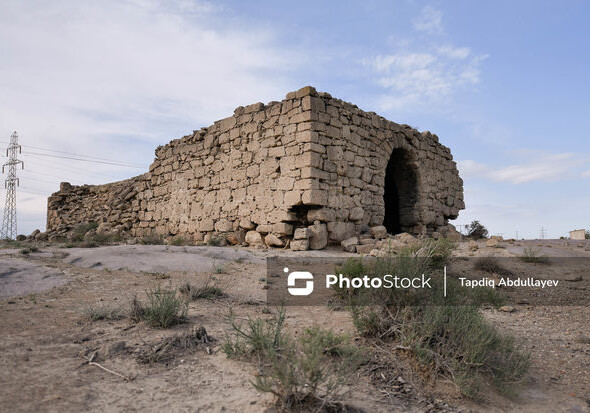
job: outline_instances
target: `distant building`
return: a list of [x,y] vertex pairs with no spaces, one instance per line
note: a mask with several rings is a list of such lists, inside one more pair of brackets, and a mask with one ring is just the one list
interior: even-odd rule
[[572,240],[584,240],[585,238],[585,230],[583,229],[577,229],[579,230],[574,230],[569,232],[571,241]]

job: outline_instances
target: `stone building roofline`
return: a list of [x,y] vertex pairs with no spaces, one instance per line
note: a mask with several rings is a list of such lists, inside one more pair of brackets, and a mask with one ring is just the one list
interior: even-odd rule
[[[168,144],[158,146],[156,153],[159,148],[166,146],[174,146],[178,144],[184,144],[207,134],[211,128],[235,116],[251,113],[255,113],[274,105],[279,105],[289,100],[302,99],[308,96],[313,97],[318,97],[327,100],[331,100],[347,107],[352,111],[360,115],[367,115],[377,119],[387,125],[388,129],[399,130],[406,130],[409,134],[417,129],[407,124],[399,124],[388,119],[372,111],[364,111],[355,104],[334,97],[330,94],[326,92],[318,92],[315,87],[309,85],[303,87],[296,91],[289,92],[285,95],[285,99],[281,101],[271,101],[266,104],[258,102],[245,106],[239,106],[234,109],[234,114],[225,118],[215,121],[212,125],[195,130],[190,135],[186,135],[181,138],[171,140]],[[430,139],[439,144],[439,139],[437,135],[427,131],[423,131],[419,134],[425,138]],[[312,112],[315,109],[311,108]]]

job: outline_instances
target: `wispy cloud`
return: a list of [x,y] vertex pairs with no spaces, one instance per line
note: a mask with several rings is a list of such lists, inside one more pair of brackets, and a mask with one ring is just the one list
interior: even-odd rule
[[381,97],[381,105],[383,110],[389,110],[397,108],[418,105],[426,105],[443,101],[449,98],[458,90],[465,86],[478,84],[480,80],[480,63],[487,56],[472,56],[469,48],[454,48],[447,46],[434,51],[427,51],[419,53],[402,51],[386,55],[380,55],[363,60],[365,66],[371,68],[376,76],[377,84],[389,91]]
[[521,164],[510,165],[503,167],[496,167],[471,160],[458,161],[458,168],[462,176],[467,177],[483,177],[496,182],[505,182],[513,184],[521,184],[540,181],[541,182],[553,182],[575,176],[577,171],[586,163],[586,160],[576,154],[568,153],[560,153],[562,154],[543,155],[531,161],[526,161]]
[[588,171],[584,171],[582,174],[583,177],[590,177],[590,170],[586,170]]
[[[385,111],[397,109],[438,104],[447,101],[458,91],[468,86],[474,86],[480,82],[480,64],[488,55],[474,54],[470,47],[458,47],[446,42],[439,44],[426,43],[422,45],[410,42],[403,43],[398,39],[391,53],[366,58],[362,60],[363,65],[371,69],[376,83],[387,91],[379,99],[381,109]],[[416,31],[433,35],[443,33],[442,12],[429,6],[422,9],[421,14],[412,22]]]
[[[26,168],[21,174],[19,209],[23,214],[44,216],[44,197],[57,189],[60,181],[70,181],[75,184],[108,182],[143,172],[151,162],[155,146],[209,124],[215,120],[233,113],[235,107],[253,102],[275,100],[288,91],[289,78],[305,61],[304,57],[278,43],[276,34],[261,23],[254,28],[212,3],[195,0],[107,0],[95,2],[4,0],[0,7],[0,150],[14,129],[19,131]],[[87,164],[44,157],[32,158],[30,145],[86,155],[143,164],[145,169],[133,169]]]
[[440,34],[444,32],[442,21],[442,12],[439,10],[431,6],[427,6],[422,9],[421,14],[412,21],[414,26],[415,30],[432,34]]

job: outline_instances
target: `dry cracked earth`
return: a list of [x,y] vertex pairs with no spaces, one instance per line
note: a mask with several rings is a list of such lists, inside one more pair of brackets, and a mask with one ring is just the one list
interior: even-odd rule
[[[0,249],[0,411],[175,411],[252,412],[275,411],[273,396],[258,392],[251,383],[258,370],[254,364],[228,359],[220,349],[230,329],[227,319],[230,310],[239,317],[268,317],[275,309],[266,307],[265,258],[271,254],[290,254],[282,252],[225,247],[186,247],[125,245],[71,250],[48,245],[26,256],[17,249]],[[513,312],[489,308],[482,310],[494,325],[518,338],[531,353],[531,368],[517,395],[508,397],[490,391],[483,400],[476,402],[463,398],[452,384],[444,379],[425,382],[404,355],[393,350],[384,352],[383,363],[362,367],[340,399],[349,407],[369,412],[443,411],[480,412],[590,412],[590,307],[582,305],[535,305],[523,300],[512,304]],[[220,299],[191,301],[186,322],[169,329],[155,329],[127,318],[111,321],[89,321],[84,309],[99,302],[126,309],[134,295],[142,297],[147,289],[160,285],[178,286],[187,281],[198,283],[211,278],[226,295]],[[554,241],[504,242],[494,248],[479,243],[477,249],[462,242],[454,254],[458,256],[519,256],[525,247],[536,247],[549,257],[590,257],[590,242]],[[324,306],[287,308],[286,327],[296,335],[312,325],[351,335],[358,343],[349,313]],[[163,345],[169,337],[193,331],[205,327],[209,339],[189,350],[173,352],[164,361],[145,363],[145,356]],[[572,294],[590,294],[590,269],[583,265],[572,272],[557,274]],[[346,254],[335,250],[314,253],[320,255]]]

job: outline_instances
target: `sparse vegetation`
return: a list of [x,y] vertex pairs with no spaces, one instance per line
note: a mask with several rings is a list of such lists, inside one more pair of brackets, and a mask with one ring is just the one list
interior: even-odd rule
[[184,295],[190,300],[207,299],[212,300],[210,299],[220,298],[224,296],[222,289],[218,287],[211,284],[211,276],[201,285],[197,286],[188,282],[187,282],[179,287],[179,292]]
[[222,274],[226,273],[225,265],[214,262],[214,271],[212,271],[216,274]]
[[185,353],[188,351],[193,351],[202,347],[204,348],[215,340],[208,335],[204,327],[197,327],[179,334],[165,338],[157,345],[139,353],[137,359],[140,363],[147,364],[167,362],[171,361],[177,356]]
[[[335,274],[343,274],[351,278],[356,277],[361,277],[366,274],[366,270],[363,262],[363,258],[352,257],[347,260],[343,265],[335,268]],[[340,288],[339,284],[335,284],[331,287],[335,293],[336,297],[341,300],[347,301],[351,295],[354,295],[356,289],[352,288]]]
[[542,254],[540,249],[531,247],[526,247],[523,251],[523,255],[519,257],[522,261],[529,263],[549,264],[549,260],[547,256]]
[[484,256],[482,257],[478,257],[474,262],[474,269],[485,272],[498,274],[501,275],[509,275],[513,272],[503,267],[497,258],[492,256]]
[[22,248],[23,246],[23,244],[19,241],[18,241],[11,239],[4,239],[0,240],[0,245],[4,248]]
[[84,315],[92,321],[107,320],[107,321],[118,320],[124,318],[123,311],[119,307],[104,303],[98,302],[96,304],[87,306],[84,310]]
[[143,245],[163,245],[164,241],[162,237],[154,233],[151,234],[147,235],[146,235],[138,239],[138,242]]
[[225,236],[220,234],[212,234],[207,241],[207,245],[210,246],[220,246],[224,243],[225,239]]
[[467,236],[472,239],[477,240],[488,237],[488,231],[486,227],[478,221],[476,220],[470,223],[467,227]]
[[170,279],[170,274],[161,272],[154,272],[150,273],[146,273],[151,276],[155,279],[159,280],[163,280]]
[[175,237],[170,241],[170,245],[175,246],[182,246],[191,245],[191,243],[189,241],[182,237],[178,236],[179,237]]
[[188,302],[177,297],[177,290],[169,287],[165,288],[157,287],[146,291],[147,304],[143,304],[138,300],[136,296],[131,300],[130,316],[132,320],[137,321],[143,320],[152,327],[166,328],[184,322],[188,308]]
[[586,230],[585,233],[585,239],[588,239],[586,240],[590,239],[590,230]]
[[284,309],[279,309],[272,319],[259,320],[248,319],[245,326],[238,323],[232,318],[233,335],[229,337],[223,348],[228,357],[257,360],[260,373],[253,384],[258,391],[271,393],[277,397],[277,407],[281,410],[319,410],[323,407],[336,406],[332,398],[337,397],[339,389],[359,367],[364,359],[363,351],[349,342],[347,337],[335,334],[331,331],[315,328],[307,329],[297,340],[283,330],[285,315]]
[[512,338],[499,332],[483,318],[479,310],[482,304],[500,305],[502,298],[491,288],[466,289],[461,287],[458,281],[452,278],[447,278],[447,297],[443,298],[443,281],[432,270],[444,264],[450,253],[439,254],[429,240],[419,245],[405,248],[399,255],[377,259],[372,267],[366,269],[373,277],[389,274],[413,278],[425,273],[432,277],[432,289],[381,289],[361,290],[349,301],[354,323],[361,335],[396,341],[411,350],[417,361],[428,367],[433,374],[442,374],[451,378],[465,395],[475,398],[481,397],[480,391],[485,383],[493,383],[501,391],[513,390],[513,385],[521,380],[528,368],[529,354],[521,350]]
[[80,224],[73,229],[71,233],[71,240],[74,241],[83,241],[86,234],[87,233],[91,231],[96,230],[98,227],[98,223],[93,221],[89,222]]

